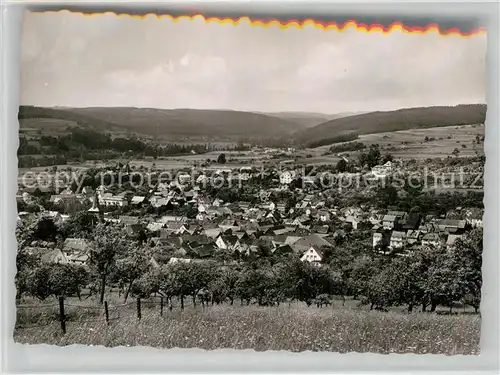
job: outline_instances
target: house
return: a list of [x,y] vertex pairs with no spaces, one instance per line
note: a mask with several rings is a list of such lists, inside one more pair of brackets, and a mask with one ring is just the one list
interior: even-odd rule
[[326,210],[319,210],[317,213],[317,215],[318,217],[321,222],[326,222],[330,221],[330,213]]
[[444,220],[439,220],[437,223],[438,227],[441,232],[452,233],[458,233],[463,231],[466,225],[466,220],[456,220],[442,219]]
[[279,203],[276,205],[276,209],[281,213],[285,213],[286,209],[286,204],[284,203]]
[[291,246],[293,245],[303,237],[295,236],[287,236],[287,237],[284,243],[285,245],[289,245]]
[[357,230],[358,228],[358,224],[362,221],[356,217],[350,215],[346,217],[345,222],[346,223],[350,224],[354,230]]
[[172,197],[171,196],[167,197],[163,197],[155,195],[150,198],[150,203],[153,207],[158,208],[166,206],[172,201]]
[[419,240],[421,235],[421,231],[417,230],[409,230],[407,233],[407,241],[408,245],[412,245],[417,243]]
[[63,248],[62,251],[66,258],[67,263],[69,263],[81,265],[85,265],[89,258],[91,248],[91,244],[88,240],[80,238],[67,238],[63,244]]
[[138,206],[144,203],[146,198],[147,197],[141,196],[133,196],[130,203],[133,205]]
[[398,231],[393,231],[391,236],[390,241],[389,247],[392,249],[398,249],[403,248],[406,244],[406,232]]
[[470,208],[472,209],[468,209],[465,213],[465,219],[467,223],[468,224],[473,227],[483,227],[483,210],[476,208]]
[[165,227],[167,231],[173,234],[179,235],[182,234],[187,231],[187,229],[183,222],[177,221],[170,221],[165,223]]
[[127,197],[123,196],[115,196],[110,193],[103,193],[105,194],[99,196],[99,204],[109,207],[109,206],[113,206],[124,207],[128,205]]
[[375,178],[384,178],[389,175],[392,171],[392,163],[389,161],[383,165],[378,165],[372,168],[371,172]]
[[387,215],[391,215],[396,217],[398,220],[399,221],[405,221],[408,215],[405,211],[389,210],[387,213]]
[[229,244],[227,244],[224,240],[222,236],[218,236],[215,242],[216,246],[220,249],[226,250],[229,249]]
[[302,262],[306,261],[312,264],[320,266],[322,259],[323,261],[323,254],[321,251],[314,247],[310,247],[302,256],[300,259]]
[[219,235],[222,231],[216,224],[212,223],[206,223],[208,224],[204,224],[203,227],[202,233],[209,237],[214,238],[218,237]]
[[369,217],[368,221],[373,225],[378,225],[382,224],[384,216],[384,215],[376,213],[372,213]]
[[422,238],[422,246],[428,246],[437,247],[441,245],[441,241],[439,236],[437,233],[433,232],[425,234]]
[[318,249],[324,246],[327,247],[332,247],[332,244],[326,240],[321,236],[317,234],[310,234],[310,235],[303,237],[299,240],[294,243],[293,246],[295,249],[304,251],[305,250],[309,249],[312,247]]
[[294,254],[293,248],[289,245],[281,245],[279,246],[278,246],[273,249],[273,255],[276,256],[286,256]]
[[378,246],[382,246],[383,244],[383,235],[384,234],[376,232],[378,233],[373,233],[372,245],[374,249],[375,248]]
[[397,223],[397,217],[393,215],[386,215],[383,217],[382,224],[384,229],[389,230],[393,230]]
[[178,175],[177,178],[178,183],[182,185],[186,184],[191,181],[191,176],[189,174],[185,173],[182,173]]
[[289,184],[294,180],[295,176],[295,171],[284,171],[282,172],[281,172],[279,177],[280,181],[280,184],[284,185],[288,185]]
[[139,217],[134,216],[122,215],[120,216],[119,217],[119,221],[121,224],[128,225],[135,225],[139,223]]
[[230,250],[238,250],[241,245],[237,236],[233,235],[221,235],[216,239],[215,244],[219,249]]
[[164,223],[154,222],[149,222],[146,227],[149,231],[154,232],[158,231],[164,227]]

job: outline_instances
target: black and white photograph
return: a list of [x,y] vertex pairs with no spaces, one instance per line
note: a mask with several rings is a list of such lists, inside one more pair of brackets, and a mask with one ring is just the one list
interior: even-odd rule
[[350,22],[339,28],[311,21],[287,24],[258,22],[246,17],[232,21],[200,16],[140,16],[94,13],[25,11],[21,31],[17,214],[16,303],[15,342],[20,344],[81,345],[120,347],[184,348],[303,352],[480,355],[483,246],[487,31],[443,33],[436,25],[424,32],[396,23],[386,30]]

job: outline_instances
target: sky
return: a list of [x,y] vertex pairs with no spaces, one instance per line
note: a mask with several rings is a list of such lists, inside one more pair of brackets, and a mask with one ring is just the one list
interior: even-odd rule
[[434,105],[450,105],[486,102],[486,38],[484,34],[466,38],[457,35],[441,36],[437,33],[413,34],[396,31],[389,33],[366,33],[353,28],[343,31],[317,29],[311,25],[301,29],[253,26],[248,22],[237,25],[205,22],[199,19],[174,21],[152,16],[143,19],[105,14],[86,16],[69,12],[35,13],[26,12],[22,28],[21,53],[21,104],[52,107],[126,106],[156,108],[225,109],[268,112],[295,111],[330,113],[383,110]]

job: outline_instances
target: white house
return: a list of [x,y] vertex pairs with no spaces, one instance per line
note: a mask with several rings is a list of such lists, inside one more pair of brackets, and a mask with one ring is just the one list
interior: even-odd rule
[[295,177],[295,172],[293,171],[285,171],[280,173],[280,184],[285,185],[287,185],[291,183]]
[[389,161],[383,165],[378,165],[372,168],[371,173],[377,178],[384,178],[392,172],[392,163]]
[[431,232],[424,235],[424,236],[422,239],[422,245],[425,246],[429,246],[438,247],[441,243],[439,235],[436,233]]
[[319,220],[323,222],[326,222],[330,220],[330,213],[326,210],[322,210],[318,211]]
[[392,249],[403,248],[406,244],[406,232],[394,231],[393,231],[390,239],[390,243],[389,247]]
[[382,233],[374,233],[373,236],[373,248],[375,248],[380,244],[381,244],[383,238]]
[[358,228],[358,224],[359,224],[361,220],[353,216],[349,215],[345,220],[345,222],[351,224],[351,225],[354,230],[357,230]]
[[228,246],[223,239],[222,236],[219,236],[216,241],[215,243],[218,248],[220,249],[224,249],[224,250],[228,249]]
[[382,223],[383,221],[383,228],[387,230],[392,230],[394,227],[397,220],[397,217],[394,215],[385,215],[383,218]]
[[115,196],[110,193],[105,193],[101,195],[100,195],[98,199],[100,204],[106,206],[113,206],[124,207],[128,205],[128,202],[125,196]]
[[179,183],[180,184],[185,184],[191,181],[191,176],[188,174],[184,173],[177,175],[177,180]]
[[301,258],[301,261],[306,261],[319,266],[323,258],[323,255],[321,251],[314,248],[315,247],[310,247],[303,255]]

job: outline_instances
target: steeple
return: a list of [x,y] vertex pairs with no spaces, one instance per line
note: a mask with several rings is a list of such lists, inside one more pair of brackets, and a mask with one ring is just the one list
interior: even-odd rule
[[94,212],[99,213],[100,211],[99,206],[99,202],[98,198],[97,189],[95,192],[93,201],[92,206],[88,211],[89,212]]
[[99,198],[98,192],[96,189],[95,194],[92,206],[87,212],[92,213],[96,216],[97,220],[94,224],[95,226],[98,222],[103,223],[104,221],[104,211],[100,209]]

